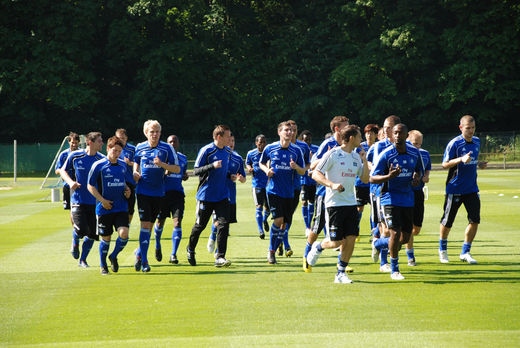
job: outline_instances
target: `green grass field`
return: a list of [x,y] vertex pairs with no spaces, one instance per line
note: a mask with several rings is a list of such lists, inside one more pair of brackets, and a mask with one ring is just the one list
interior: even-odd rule
[[[197,250],[198,267],[188,266],[184,252],[194,219],[194,192],[197,180],[192,177],[186,184],[187,204],[183,226],[183,240],[179,249],[180,264],[156,263],[150,247],[151,273],[145,274],[133,270],[133,250],[137,247],[138,219],[134,219],[129,244],[119,257],[120,273],[100,276],[98,242],[89,256],[90,269],[80,269],[70,255],[71,226],[68,216],[59,203],[51,203],[49,190],[39,191],[40,178],[23,178],[15,185],[8,179],[0,179],[0,345],[89,346],[164,346],[183,347],[212,346],[216,347],[283,346],[458,347],[520,346],[520,170],[488,170],[479,172],[483,219],[471,253],[480,262],[476,265],[463,264],[458,259],[467,220],[463,207],[450,234],[448,248],[451,264],[438,263],[438,234],[446,172],[432,172],[423,230],[416,240],[417,268],[406,267],[406,255],[401,251],[401,271],[406,278],[403,282],[391,281],[389,274],[379,273],[379,266],[371,261],[368,239],[368,213],[363,216],[361,241],[357,244],[351,262],[354,284],[333,284],[337,252],[326,250],[311,274],[303,273],[301,262],[305,241],[301,210],[297,210],[290,238],[295,255],[291,258],[278,258],[278,265],[268,265],[266,261],[268,241],[258,239],[249,181],[238,186],[238,224],[232,225],[228,253],[232,266],[226,269],[216,269],[206,247],[208,228],[202,235]],[[171,251],[171,220],[167,221],[162,243],[165,256]]]

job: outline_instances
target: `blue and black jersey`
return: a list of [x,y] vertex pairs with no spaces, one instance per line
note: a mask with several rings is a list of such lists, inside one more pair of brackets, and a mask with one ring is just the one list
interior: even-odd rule
[[[316,181],[312,179],[310,175],[308,170],[305,175],[301,176],[301,185],[312,186],[312,185],[316,185]],[[309,158],[310,160],[314,155],[316,153],[317,153],[319,147],[317,145],[311,144],[309,147],[310,151]]]
[[[68,148],[60,153],[57,160],[55,167],[55,170],[57,170],[61,168],[65,163],[69,154],[71,153],[70,148]],[[67,171],[68,175],[73,179],[75,178],[74,173],[75,172],[71,169],[70,171]],[[70,186],[65,182],[64,182],[64,186]]]
[[[304,164],[303,168],[304,168],[309,164],[310,158],[310,149],[307,143],[304,142],[300,140],[295,140],[297,141],[293,144],[299,147],[302,153]],[[302,176],[297,173],[295,173],[295,179],[293,182],[294,187],[293,185],[294,190],[300,190],[302,183],[301,185]]]
[[88,155],[85,149],[80,149],[70,153],[63,167],[67,172],[72,171],[74,175],[70,177],[81,185],[81,186],[73,191],[71,195],[71,204],[85,204],[94,205],[96,204],[96,200],[88,190],[87,186],[89,173],[92,166],[95,162],[105,157],[104,155],[99,152],[92,156]]
[[[423,161],[424,168],[423,172],[428,171],[426,170],[431,170],[431,159],[428,151],[421,148],[419,151],[422,158],[422,163]],[[422,190],[425,185],[425,183],[421,180],[419,186],[412,187],[414,191],[415,190]]]
[[[229,164],[228,171],[228,175],[236,175],[240,174],[245,177],[244,162],[242,157],[236,152],[232,151]],[[230,204],[236,204],[236,182],[233,181],[228,177],[226,181],[226,184],[228,188],[228,196]]]
[[119,158],[116,163],[112,163],[106,158],[104,158],[94,163],[89,173],[88,183],[96,188],[103,198],[112,201],[112,209],[108,210],[103,207],[102,203],[98,201],[96,205],[96,215],[104,215],[112,213],[125,212],[129,211],[127,201],[124,195],[126,180],[126,172],[129,170],[127,164]]
[[182,184],[183,178],[186,172],[188,163],[187,158],[184,154],[177,152],[177,156],[179,164],[182,170],[178,173],[170,173],[166,175],[164,179],[165,181],[165,192],[172,191],[176,191],[184,193],[184,190]]
[[[201,201],[218,202],[228,198],[228,189],[226,182],[231,154],[231,149],[228,147],[219,148],[214,143],[210,143],[199,150],[199,151],[194,168],[194,174],[199,176],[199,184],[196,196],[197,200]],[[217,161],[221,160],[221,167],[217,168],[213,167],[213,162]]]
[[[127,143],[123,149],[119,158],[123,160],[127,157],[130,161],[134,162],[135,152],[136,147],[134,145]],[[127,182],[131,185],[135,186],[136,184],[134,179],[133,178],[133,166],[127,165]]]
[[462,163],[462,162],[449,169],[446,185],[446,194],[465,194],[474,193],[479,191],[477,183],[477,166],[480,147],[480,139],[477,137],[472,137],[471,142],[467,142],[461,134],[449,142],[444,153],[443,162],[447,162],[455,158],[461,157],[470,152],[471,152],[471,161],[466,164]]
[[388,147],[381,153],[373,170],[371,175],[388,175],[391,164],[395,168],[398,164],[402,170],[398,176],[382,184],[381,185],[381,205],[390,205],[402,207],[414,207],[414,195],[411,184],[413,179],[413,174],[416,172],[422,175],[424,166],[418,149],[409,144],[406,144],[406,153],[399,153],[395,146]]
[[252,179],[252,188],[265,188],[267,184],[268,178],[264,171],[259,167],[259,161],[262,154],[257,148],[251,150],[247,153],[246,160],[246,164],[253,168]]
[[294,180],[296,180],[296,171],[290,167],[290,163],[291,159],[302,168],[305,166],[302,152],[299,147],[292,143],[290,143],[288,147],[282,147],[279,141],[274,143],[267,145],[262,154],[259,162],[265,164],[270,160],[270,168],[272,168],[275,174],[269,179],[266,189],[267,193],[276,195],[285,198],[293,198],[294,194]]
[[[360,153],[361,152],[361,148],[368,156],[369,147],[366,141],[360,144],[360,147],[359,147],[355,149],[356,153]],[[358,187],[370,187],[370,184],[368,183],[363,183],[359,177],[360,176],[357,176],[355,182],[355,186]]]
[[165,186],[164,181],[165,169],[158,166],[153,163],[154,158],[157,157],[164,163],[172,165],[178,165],[178,159],[175,151],[171,145],[160,140],[156,147],[151,147],[147,141],[137,145],[134,160],[136,162],[140,165],[141,171],[141,177],[137,184],[136,193],[139,194],[156,197],[161,197],[165,195]]

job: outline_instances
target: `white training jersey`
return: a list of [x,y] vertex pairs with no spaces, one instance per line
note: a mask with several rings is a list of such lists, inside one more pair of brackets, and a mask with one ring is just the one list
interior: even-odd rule
[[362,176],[363,172],[363,163],[358,153],[354,151],[349,153],[341,149],[341,147],[336,147],[325,154],[317,165],[316,169],[326,176],[326,178],[334,183],[339,183],[346,189],[342,192],[326,187],[325,204],[326,207],[341,206],[356,206],[357,202],[355,194],[355,182],[356,176]]

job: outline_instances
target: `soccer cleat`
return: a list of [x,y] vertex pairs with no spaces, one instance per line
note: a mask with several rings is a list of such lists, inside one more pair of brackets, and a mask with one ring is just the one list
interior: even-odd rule
[[263,227],[265,231],[265,232],[269,232],[270,227],[266,219],[265,221],[264,219],[263,223]]
[[85,260],[80,260],[78,266],[83,268],[87,268],[90,267]]
[[214,240],[210,238],[209,237],[207,245],[207,249],[209,253],[214,253],[215,249],[215,240]]
[[408,266],[413,267],[417,266],[416,265],[415,259],[408,259]]
[[108,275],[109,273],[108,267],[106,266],[102,266],[101,269],[101,274],[104,275]]
[[354,271],[354,269],[350,266],[346,266],[345,271],[347,273],[353,273]]
[[263,240],[264,238],[265,240],[265,234],[262,232],[259,236],[259,238]]
[[79,246],[77,245],[72,245],[72,246],[70,251],[74,259],[79,259],[80,254],[79,251]]
[[195,252],[190,252],[192,251],[187,250],[187,257],[188,261],[191,266],[196,266]]
[[146,273],[149,272],[150,272],[151,268],[148,263],[144,263],[142,266],[142,272]]
[[162,261],[162,250],[160,249],[155,249],[155,257],[158,262]]
[[119,268],[117,257],[113,257],[109,256],[109,260],[111,263],[111,268],[114,273],[117,273]]
[[461,261],[466,262],[469,264],[477,264],[477,261],[473,258],[469,252],[468,253],[462,254],[459,255]]
[[312,266],[309,265],[305,256],[303,258],[303,266],[304,272],[309,273],[313,272],[312,271]]
[[282,244],[281,243],[278,249],[278,256],[283,256],[284,253]]
[[439,254],[440,262],[443,263],[449,263],[448,254],[447,255],[447,250],[439,250]]
[[389,273],[391,272],[391,267],[389,263],[387,263],[381,266],[380,267],[380,272]]
[[341,283],[345,284],[348,283],[353,283],[353,281],[349,278],[348,277],[345,272],[339,272],[335,277],[334,283]]
[[142,263],[141,258],[137,253],[137,249],[134,253],[135,255],[135,263],[134,265],[135,271],[140,271],[141,269]]
[[378,239],[374,239],[371,244],[372,244],[372,259],[375,263],[379,261],[380,251],[375,246],[375,241]]
[[317,241],[313,243],[312,247],[307,256],[307,263],[308,261],[309,265],[314,266],[319,258],[322,252],[320,251],[318,251],[317,246],[321,243]]
[[273,251],[268,251],[267,256],[267,260],[269,264],[275,264],[277,263],[275,255],[275,252]]
[[170,256],[169,263],[175,264],[178,264],[179,261],[178,260],[176,254],[173,254]]
[[231,261],[228,260],[223,257],[220,257],[215,260],[215,267],[229,267],[231,265]]
[[395,272],[391,273],[391,279],[394,280],[403,280],[405,279],[403,275],[399,272]]
[[287,249],[289,250],[286,250],[285,256],[287,257],[291,257],[293,255],[293,251],[291,249]]
[[359,234],[356,238],[356,242],[359,242],[360,241],[360,237]]

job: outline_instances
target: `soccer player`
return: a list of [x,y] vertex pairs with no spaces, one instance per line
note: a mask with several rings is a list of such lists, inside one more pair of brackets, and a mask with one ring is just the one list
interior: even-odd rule
[[123,127],[116,130],[115,135],[120,139],[121,139],[124,145],[120,157],[127,165],[128,168],[127,173],[127,184],[131,191],[130,195],[127,199],[128,206],[129,222],[129,226],[131,224],[135,210],[136,197],[135,192],[136,183],[133,177],[133,170],[135,151],[135,146],[128,143],[128,136],[126,131]]
[[[269,208],[267,202],[266,190],[267,180],[267,175],[259,168],[259,160],[266,145],[266,136],[260,133],[255,139],[256,148],[249,151],[246,157],[246,166],[247,170],[252,176],[252,188],[256,211],[255,215],[258,227],[260,239],[265,239],[265,232],[269,232],[269,226],[267,220],[270,214]],[[262,209],[264,210],[262,215]]]
[[185,196],[182,181],[188,180],[187,169],[187,157],[178,151],[179,147],[179,138],[175,135],[170,135],[167,139],[167,143],[171,145],[175,150],[177,155],[180,168],[180,173],[175,173],[167,172],[164,178],[165,184],[165,196],[162,202],[160,211],[154,226],[155,243],[155,255],[158,262],[162,260],[162,250],[160,242],[166,218],[171,217],[173,222],[172,241],[172,252],[170,256],[169,262],[173,264],[178,264],[177,252],[182,236],[182,222],[185,205]]
[[[313,243],[317,240],[319,233],[324,229],[325,223],[325,204],[324,204],[326,189],[324,185],[318,185],[316,193],[315,204],[316,208],[311,230],[308,236],[303,258],[303,270],[308,273],[312,271],[312,267],[307,263],[307,256],[312,247]],[[344,116],[335,116],[330,123],[331,133],[332,135],[328,137],[322,142],[317,151],[313,156],[310,168],[312,171],[318,164],[323,155],[340,144],[341,140],[340,131],[349,124],[349,119]]]
[[119,268],[117,256],[127,244],[129,231],[128,226],[129,222],[127,198],[130,194],[130,189],[125,182],[128,177],[126,173],[129,169],[126,163],[119,158],[124,147],[124,144],[118,137],[114,136],[107,140],[107,157],[95,162],[92,166],[88,178],[88,190],[97,200],[96,208],[97,222],[97,232],[101,239],[99,249],[101,270],[101,274],[105,275],[109,274],[107,263],[107,255],[109,250],[111,238],[114,229],[118,232],[118,238],[114,250],[109,257],[112,271],[117,273]]
[[84,268],[88,267],[87,258],[95,240],[99,240],[96,230],[96,219],[95,208],[96,200],[88,190],[88,174],[93,164],[105,156],[98,152],[101,151],[103,144],[102,135],[98,132],[89,132],[86,137],[87,145],[85,149],[79,149],[70,153],[65,162],[59,171],[62,178],[69,186],[71,190],[71,215],[74,227],[73,238],[73,246],[72,253],[75,259],[79,252],[79,239],[83,238],[82,250],[79,259],[79,266]]
[[[301,195],[300,197],[302,213],[306,229],[306,236],[307,238],[311,230],[311,226],[312,220],[314,213],[314,206],[316,194],[316,182],[311,178],[311,174],[307,171],[305,175],[301,176]],[[308,130],[304,130],[300,135],[300,139],[307,144],[310,150],[309,159],[318,151],[318,146],[313,144],[312,143],[312,133]]]
[[[228,188],[229,210],[229,215],[228,226],[232,223],[237,223],[237,218],[236,213],[237,209],[236,200],[236,182],[237,180],[242,183],[246,183],[246,177],[243,158],[234,150],[235,146],[235,137],[231,133],[229,147],[231,150],[231,154],[228,169],[228,173],[226,181],[226,184]],[[216,233],[217,234],[215,221],[212,222],[212,231],[208,239],[207,249],[210,253],[214,253],[215,249]],[[215,220],[215,215],[212,216]],[[229,226],[227,228],[229,232]],[[218,254],[218,247],[217,252]]]
[[276,264],[275,252],[283,240],[287,225],[291,223],[294,210],[294,185],[293,180],[296,173],[303,175],[306,170],[302,152],[299,147],[292,143],[293,135],[293,128],[290,122],[286,121],[278,124],[278,133],[280,140],[266,146],[261,156],[259,166],[265,172],[269,179],[266,189],[269,205],[273,219],[270,234],[270,244],[267,256],[269,264]]
[[413,229],[413,214],[414,196],[411,184],[415,186],[419,184],[420,177],[424,171],[419,150],[406,142],[408,129],[406,125],[400,123],[393,127],[393,145],[385,149],[380,155],[370,176],[370,183],[382,184],[380,200],[382,208],[384,222],[390,235],[389,244],[391,267],[391,280],[403,280],[404,276],[399,272],[398,253],[402,245],[408,242]]
[[[391,268],[388,262],[388,257],[389,233],[382,218],[381,204],[380,202],[381,186],[370,181],[370,195],[372,211],[372,230],[374,239],[372,241],[372,257],[375,263],[380,257],[380,272],[391,272]],[[399,117],[395,115],[390,115],[385,120],[382,128],[385,138],[375,143],[369,150],[367,154],[367,159],[371,170],[373,169],[381,153],[388,147],[393,147],[394,140],[393,127],[401,122]]]
[[[360,228],[360,223],[365,205],[370,203],[370,183],[365,183],[357,176],[355,184],[355,188],[357,204],[358,216],[358,232]],[[366,141],[362,142],[356,150],[358,153],[362,151],[366,154],[368,153],[369,149],[376,141],[377,135],[379,128],[376,124],[367,124],[364,128],[364,133]],[[359,232],[358,234],[358,241],[359,239]]]
[[425,184],[429,182],[429,177],[431,169],[431,159],[428,151],[422,149],[423,135],[419,130],[411,130],[408,134],[408,141],[419,150],[424,166],[424,174],[420,183],[418,186],[413,186],[414,196],[413,228],[409,241],[406,246],[406,251],[408,258],[408,266],[416,266],[416,263],[413,246],[414,237],[420,233],[424,216],[424,200],[425,198],[423,189]]
[[459,128],[462,134],[449,141],[444,154],[442,165],[443,169],[449,169],[446,185],[446,191],[444,205],[444,212],[441,221],[440,230],[439,253],[441,263],[449,263],[447,248],[447,239],[459,207],[464,203],[468,216],[468,225],[465,231],[465,239],[459,259],[470,264],[476,264],[477,262],[470,254],[471,245],[476,235],[480,219],[480,209],[481,205],[477,183],[477,166],[483,169],[487,166],[487,162],[478,163],[478,159],[480,148],[480,139],[474,136],[476,123],[474,118],[469,115],[465,115],[460,120]]
[[187,255],[188,261],[192,266],[196,266],[195,251],[200,235],[205,228],[213,212],[215,212],[217,233],[216,239],[218,246],[218,250],[215,262],[215,267],[227,267],[231,265],[231,261],[227,260],[225,257],[227,249],[227,242],[229,231],[229,208],[228,189],[226,182],[231,154],[229,146],[231,134],[229,126],[223,125],[217,125],[213,131],[213,142],[205,146],[200,149],[194,166],[194,174],[199,176],[199,184],[196,196],[197,202],[196,217],[196,221],[192,229],[187,249]]
[[180,173],[180,168],[177,156],[175,151],[171,145],[160,140],[161,130],[161,126],[159,122],[155,120],[149,120],[144,123],[143,131],[148,141],[137,144],[134,160],[133,176],[137,184],[136,188],[138,209],[141,225],[139,240],[139,247],[135,253],[136,257],[135,266],[136,271],[150,272],[150,268],[147,256],[149,245],[151,230],[161,207],[162,200],[165,194],[164,176],[166,171],[174,173]]
[[358,215],[355,188],[356,177],[360,178],[362,182],[369,183],[369,170],[364,151],[358,152],[354,151],[360,144],[362,139],[359,127],[355,125],[349,125],[341,130],[340,134],[342,145],[333,149],[325,154],[313,172],[312,176],[319,183],[326,187],[325,205],[326,209],[326,218],[330,239],[322,242],[315,242],[307,256],[307,262],[311,267],[315,265],[324,248],[325,249],[341,247],[341,254],[334,283],[352,283],[345,271],[353,251],[356,239],[359,232],[357,225]]
[[[58,157],[55,168],[55,173],[59,175],[60,173],[60,168],[62,167],[70,153],[77,150],[79,148],[80,138],[78,134],[70,131],[68,138],[69,148],[61,152]],[[65,181],[62,188],[63,196],[63,208],[66,210],[70,210],[70,187]],[[72,232],[73,236],[73,242],[71,246],[71,253],[75,260],[79,258],[79,249],[74,247],[74,228]],[[68,174],[71,176],[73,175],[72,169]],[[69,217],[73,226],[72,216]]]

